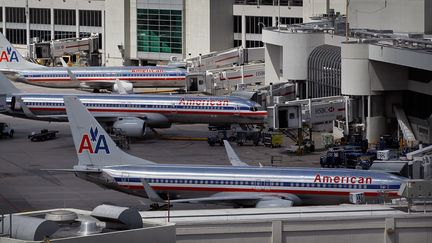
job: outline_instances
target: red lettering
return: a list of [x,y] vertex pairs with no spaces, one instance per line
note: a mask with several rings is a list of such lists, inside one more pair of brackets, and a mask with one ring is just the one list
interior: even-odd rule
[[323,176],[323,182],[326,183],[332,183],[333,181],[331,177],[329,176]]
[[84,150],[88,150],[90,152],[88,153],[93,153],[93,149],[91,144],[89,136],[86,134],[83,135],[83,136],[80,144],[78,153],[82,153]]
[[339,176],[335,176],[334,179],[334,183],[340,183],[340,177]]
[[214,100],[210,100],[210,105],[212,106],[216,105],[214,103]]
[[321,179],[320,174],[317,174],[314,180],[314,182],[320,182],[321,184]]
[[182,97],[181,99],[180,97],[179,105],[184,105],[185,101],[186,100]]
[[222,101],[220,100],[217,101],[217,106],[222,106]]
[[201,101],[200,100],[196,100],[195,102],[197,106],[200,106],[201,105]]
[[356,177],[351,177],[351,183],[354,184],[356,183]]
[[367,177],[366,180],[366,184],[372,184],[372,178],[371,177]]
[[4,59],[6,62],[9,62],[9,60],[6,52],[4,51],[2,51],[2,53],[0,57],[0,61],[1,63]]
[[364,184],[364,178],[363,177],[359,177],[358,182],[358,184]]
[[227,100],[223,100],[223,106],[228,106],[229,105],[229,101]]

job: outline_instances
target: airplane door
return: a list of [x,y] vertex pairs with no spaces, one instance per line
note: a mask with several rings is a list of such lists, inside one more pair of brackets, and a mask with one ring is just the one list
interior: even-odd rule
[[266,191],[270,189],[270,181],[268,180],[257,179],[255,185],[255,189],[259,191]]
[[240,107],[237,105],[235,105],[234,110],[235,108],[235,112],[234,115],[239,116],[240,114]]
[[172,115],[173,114],[177,114],[178,109],[177,106],[176,101],[173,101],[171,104],[171,109],[170,107],[171,110]]
[[129,178],[129,173],[125,172],[122,172],[121,175],[121,180],[122,184],[125,188],[129,189],[130,184],[129,183],[130,181],[129,180],[130,176]]

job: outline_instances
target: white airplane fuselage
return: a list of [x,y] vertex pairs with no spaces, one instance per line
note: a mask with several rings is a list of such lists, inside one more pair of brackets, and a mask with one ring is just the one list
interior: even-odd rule
[[[145,179],[160,196],[165,199],[169,198],[175,200],[214,195],[216,193],[254,193],[262,195],[294,195],[300,198],[302,204],[310,205],[321,204],[337,204],[349,202],[349,193],[354,192],[363,192],[368,202],[378,202],[378,196],[389,198],[397,197],[397,192],[404,178],[387,173],[382,172],[342,169],[297,168],[251,167],[196,166],[159,165],[108,166],[102,168],[103,173],[97,175],[77,172],[78,176],[103,186],[140,196],[147,196],[141,180]],[[255,203],[250,201],[250,207]]]
[[[252,101],[235,97],[219,96],[189,96],[167,95],[123,95],[83,94],[77,96],[82,102],[95,117],[99,119],[117,117],[146,117],[146,122],[149,127],[159,128],[158,123],[170,124],[175,123],[180,123],[223,124],[263,124],[267,115],[266,111],[259,110],[259,105]],[[7,106],[10,107],[9,115],[33,119],[53,121],[67,121],[66,113],[63,101],[64,94],[35,94],[19,93],[7,96]],[[31,111],[34,116],[32,117],[25,113],[17,99],[21,99],[25,106]]]
[[134,88],[163,87],[184,88],[186,84],[185,81],[187,71],[185,69],[177,68],[150,66],[106,67],[73,67],[69,68],[63,67],[51,67],[45,68],[41,66],[41,68],[6,71],[9,78],[15,81],[46,87],[61,88],[110,88],[116,80],[132,83]]

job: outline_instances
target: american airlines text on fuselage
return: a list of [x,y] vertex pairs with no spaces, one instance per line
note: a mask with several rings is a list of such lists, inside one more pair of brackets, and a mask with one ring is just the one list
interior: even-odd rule
[[364,177],[358,176],[360,177],[352,176],[322,176],[318,173],[315,177],[314,182],[325,183],[345,184],[372,184],[372,178],[370,177]]

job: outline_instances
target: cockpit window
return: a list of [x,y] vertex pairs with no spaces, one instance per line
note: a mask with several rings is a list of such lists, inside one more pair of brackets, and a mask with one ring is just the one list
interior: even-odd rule
[[256,107],[250,107],[250,111],[258,111],[258,107],[254,106]]

